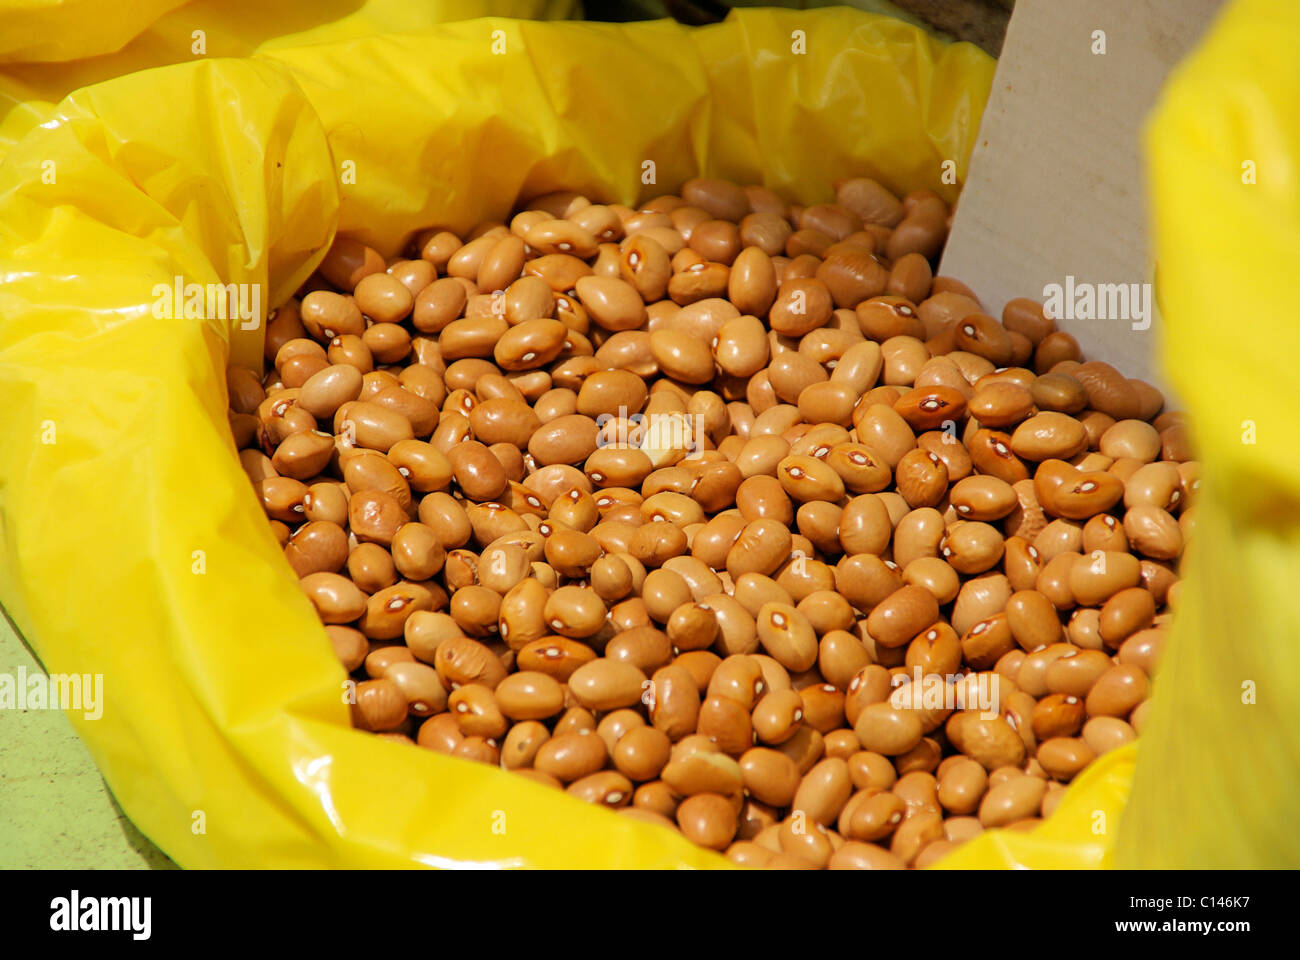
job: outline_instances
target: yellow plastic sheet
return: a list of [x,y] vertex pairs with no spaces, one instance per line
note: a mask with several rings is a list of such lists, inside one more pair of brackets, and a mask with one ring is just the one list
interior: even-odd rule
[[[237,460],[226,424],[225,365],[259,363],[262,332],[223,320],[155,317],[155,284],[254,284],[266,306],[282,302],[311,272],[338,227],[393,251],[412,230],[437,223],[459,229],[505,213],[516,198],[566,186],[625,203],[674,189],[697,172],[768,184],[803,202],[830,196],[834,178],[865,173],[901,192],[927,185],[953,198],[957,187],[939,182],[944,159],[964,173],[994,65],[972,46],[941,46],[911,26],[851,11],[751,11],[695,32],[665,21],[627,26],[486,19],[410,31],[262,46],[251,58],[198,60],[140,72],[75,91],[11,147],[0,169],[0,600],[51,672],[103,674],[103,717],[70,716],[127,815],[182,866],[725,866],[674,833],[598,810],[518,777],[351,731],[342,695],[345,676],[274,540]],[[656,183],[641,180],[652,160]]]
[[1181,66],[1149,123],[1146,140],[1167,341],[1163,346],[1167,372],[1192,417],[1204,462],[1194,550],[1188,560],[1191,578],[1160,675],[1148,732],[1141,742],[1132,798],[1124,817],[1115,856],[1116,865],[1218,868],[1300,867],[1300,837],[1291,818],[1300,807],[1300,522],[1300,454],[1293,405],[1300,331],[1294,315],[1296,265],[1300,260],[1300,83],[1293,39],[1300,34],[1300,7],[1286,0],[1250,0],[1232,5],[1202,47]]
[[563,19],[577,15],[580,0],[313,0],[293,3],[251,0],[0,0],[0,156],[28,130],[53,116],[57,102],[75,89],[145,69],[208,58],[246,57],[265,50],[423,30],[440,23],[486,16],[537,19]]

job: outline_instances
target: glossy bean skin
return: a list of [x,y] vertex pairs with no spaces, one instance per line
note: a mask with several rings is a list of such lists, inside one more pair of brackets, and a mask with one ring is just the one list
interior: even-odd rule
[[545,741],[537,752],[533,761],[533,768],[555,777],[563,783],[570,783],[599,771],[607,760],[608,752],[604,743],[593,731],[558,734]]
[[620,738],[612,752],[613,763],[620,772],[634,782],[641,782],[651,780],[660,775],[669,758],[671,745],[667,735],[652,727],[640,727],[630,731]]
[[564,704],[564,691],[560,683],[546,673],[521,671],[503,678],[494,691],[497,703],[502,712],[513,720],[538,720],[547,718],[559,713]]
[[377,731],[394,729],[405,720],[407,713],[407,701],[400,688],[394,681],[385,678],[359,683],[357,687],[352,711],[355,724],[362,729]]
[[834,823],[852,793],[852,784],[847,763],[843,759],[829,758],[821,761],[804,775],[792,803],[792,809],[801,811],[813,822],[826,826]]

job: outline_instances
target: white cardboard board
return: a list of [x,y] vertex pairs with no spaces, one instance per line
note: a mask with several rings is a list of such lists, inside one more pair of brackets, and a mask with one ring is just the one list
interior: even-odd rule
[[1017,0],[939,273],[964,281],[976,291],[987,311],[999,317],[1005,301],[1024,295],[1041,301],[1048,284],[1066,285],[1073,276],[1076,312],[1088,316],[1087,294],[1097,294],[1090,318],[1061,316],[1056,324],[1077,338],[1086,357],[1110,362],[1123,372],[1164,386],[1152,360],[1160,319],[1151,294],[1149,327],[1144,329],[1140,303],[1153,288],[1138,286],[1138,302],[1123,303],[1135,288],[1102,285],[1150,284],[1154,273],[1149,259],[1141,150],[1141,127],[1169,71],[1195,44],[1211,22],[1221,0]]

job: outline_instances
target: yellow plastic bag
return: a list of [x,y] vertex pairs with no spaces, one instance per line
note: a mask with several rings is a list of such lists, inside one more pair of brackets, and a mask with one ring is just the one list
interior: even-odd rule
[[579,0],[343,0],[311,0],[297,3],[233,0],[0,0],[0,157],[24,132],[52,117],[56,103],[73,90],[144,69],[214,57],[246,57],[264,50],[354,39],[366,36],[424,30],[439,23],[488,16],[536,19],[562,19],[578,15]]
[[[577,0],[430,0],[420,3],[398,0],[313,0],[307,3],[266,4],[260,0],[59,0],[5,0],[0,5],[5,30],[0,35],[0,63],[63,63],[103,57],[89,67],[100,80],[194,56],[243,56],[255,52],[262,44],[291,45],[426,28],[439,23],[484,16],[561,19],[578,13]],[[196,30],[217,45],[203,55],[193,50]]]
[[1300,838],[1290,817],[1300,808],[1300,603],[1300,457],[1292,402],[1300,334],[1294,315],[1296,265],[1300,260],[1300,77],[1293,42],[1300,33],[1300,7],[1287,0],[1244,0],[1229,8],[1203,46],[1180,67],[1149,123],[1146,137],[1163,310],[1168,336],[1163,348],[1169,379],[1185,399],[1204,462],[1194,546],[1186,564],[1190,578],[1161,670],[1148,731],[1141,741],[1131,801],[1122,823],[1114,861],[1122,867],[1300,868]]
[[901,192],[925,185],[955,195],[939,178],[944,159],[964,170],[992,76],[992,61],[969,45],[942,46],[906,24],[845,10],[748,12],[695,32],[664,21],[631,26],[480,20],[409,32],[265,48],[250,60],[214,59],[145,71],[77,91],[12,147],[0,167],[0,580],[0,600],[51,672],[103,674],[103,718],[71,718],[126,813],[182,866],[725,866],[725,861],[666,830],[640,824],[491,768],[388,742],[349,729],[342,670],[275,542],[235,455],[226,421],[225,365],[260,363],[262,331],[223,320],[155,317],[160,292],[176,282],[252,284],[266,306],[284,301],[312,271],[338,226],[392,251],[414,230],[437,222],[458,229],[505,214],[514,199],[565,186],[624,203],[674,189],[698,171],[771,185],[804,202],[830,195],[835,177],[867,173]]

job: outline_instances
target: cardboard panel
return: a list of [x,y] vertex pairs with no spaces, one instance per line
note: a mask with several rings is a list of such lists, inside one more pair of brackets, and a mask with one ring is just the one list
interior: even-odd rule
[[1022,295],[1045,300],[1048,284],[1060,285],[1063,301],[1058,325],[1077,337],[1087,357],[1109,361],[1125,373],[1166,386],[1152,364],[1160,326],[1146,241],[1147,217],[1140,161],[1141,126],[1168,72],[1208,27],[1221,0],[1017,0],[940,272],[963,280],[978,292],[987,310],[999,316],[1005,301]]

